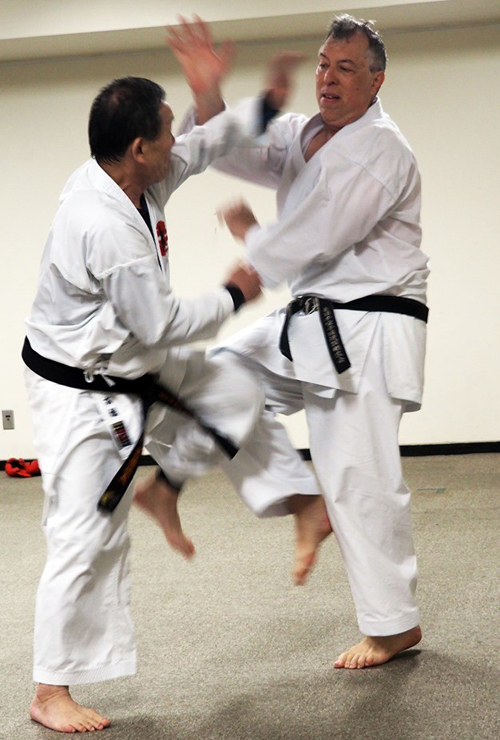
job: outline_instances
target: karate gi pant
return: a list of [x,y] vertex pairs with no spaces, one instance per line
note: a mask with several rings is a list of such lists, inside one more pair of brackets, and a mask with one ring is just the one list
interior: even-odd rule
[[[383,342],[378,332],[374,337],[366,360],[358,392],[352,393],[332,389],[332,398],[317,394],[318,386],[277,375],[248,357],[239,356],[241,362],[260,374],[265,385],[268,410],[288,414],[305,408],[312,461],[325,498],[328,514],[341,550],[349,580],[360,630],[365,635],[386,636],[400,633],[419,625],[420,617],[415,601],[417,566],[411,527],[410,493],[404,482],[397,434],[406,402],[391,397],[387,392],[382,363]],[[286,456],[286,441],[282,427],[267,425],[257,443],[261,449],[281,447],[283,460]],[[237,456],[228,466],[228,474],[236,484],[246,480],[245,458]],[[251,437],[245,447],[245,452],[250,456],[255,439]],[[220,355],[235,354],[225,348]],[[261,500],[258,505],[265,511],[265,501]],[[269,503],[271,515],[273,502],[270,497]]]
[[[35,600],[34,681],[55,685],[85,684],[134,674],[136,670],[136,652],[133,623],[130,615],[128,514],[132,501],[132,486],[112,515],[97,509],[99,497],[122,463],[122,454],[110,426],[105,398],[109,397],[116,413],[122,421],[132,444],[137,440],[142,422],[141,402],[128,396],[74,390],[47,381],[26,370],[26,380],[45,495],[43,525],[47,543],[47,560]],[[264,397],[260,385],[245,368],[205,357],[204,353],[180,351],[176,363],[166,365],[161,374],[163,379],[202,419],[242,446],[263,416]],[[177,459],[199,475],[225,456],[196,423],[155,404],[148,425],[148,442],[155,453],[168,455],[173,468]],[[278,507],[289,491],[286,487],[274,499]],[[306,467],[304,474],[313,490],[315,484]]]
[[[180,488],[191,477],[205,473],[216,462],[222,469],[243,501],[257,517],[263,518],[290,514],[287,498],[299,492],[304,495],[321,495],[314,475],[290,442],[283,426],[276,420],[274,411],[267,407],[262,409],[260,414],[254,417],[251,432],[244,437],[240,436],[241,443],[237,455],[231,460],[219,449],[214,441],[189,419],[181,420],[175,429],[165,421],[172,413],[157,405],[149,433],[155,440],[146,439],[147,449],[172,483]],[[264,400],[264,387],[261,382],[259,374],[246,367],[234,353],[222,353],[211,354],[211,365],[216,375],[210,379],[210,389],[216,389],[221,419],[235,415],[237,410],[225,387],[225,375],[241,376],[242,369],[247,375],[248,389],[258,382]],[[190,397],[196,399],[196,407],[201,417],[208,420],[212,397],[200,398],[196,397],[196,373],[194,382],[189,381]],[[216,428],[224,429],[220,421]]]

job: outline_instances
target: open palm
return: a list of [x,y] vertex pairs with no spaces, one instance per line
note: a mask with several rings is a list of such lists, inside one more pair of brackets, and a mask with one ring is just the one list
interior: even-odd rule
[[216,50],[208,25],[197,16],[195,16],[195,21],[191,23],[181,16],[181,26],[177,28],[169,27],[168,31],[167,42],[182,67],[187,82],[195,95],[202,94],[218,86],[231,67],[235,54],[235,45],[229,41],[222,42]]

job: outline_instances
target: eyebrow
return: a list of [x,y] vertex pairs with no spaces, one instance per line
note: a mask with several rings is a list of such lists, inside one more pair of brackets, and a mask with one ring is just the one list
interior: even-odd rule
[[[352,60],[348,58],[344,59],[340,59],[335,61],[338,63],[348,63],[356,67],[356,63]],[[319,52],[319,57],[321,57],[327,60],[328,61],[330,61],[326,55],[321,52]]]

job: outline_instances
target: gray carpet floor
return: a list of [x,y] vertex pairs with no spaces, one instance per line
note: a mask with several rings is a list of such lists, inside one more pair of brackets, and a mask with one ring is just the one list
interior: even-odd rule
[[[335,538],[325,542],[318,565],[306,587],[291,586],[292,531],[290,518],[259,522],[243,507],[218,470],[187,488],[180,503],[185,528],[198,546],[195,561],[187,563],[167,548],[157,527],[139,512],[131,513],[130,528],[133,544],[133,611],[139,647],[138,676],[75,689],[74,696],[112,718],[112,726],[101,735],[112,740],[496,740],[500,736],[499,603],[498,599],[500,454],[404,459],[407,480],[413,492],[414,530],[420,565],[419,597],[424,635],[422,643],[384,666],[362,671],[334,670],[333,662],[338,653],[359,639],[350,594]],[[57,735],[30,721],[26,712],[32,695],[31,656],[34,595],[44,560],[44,541],[39,525],[42,500],[40,479],[11,479],[0,472],[0,737],[12,740],[40,740]],[[151,472],[141,467],[140,477]]]

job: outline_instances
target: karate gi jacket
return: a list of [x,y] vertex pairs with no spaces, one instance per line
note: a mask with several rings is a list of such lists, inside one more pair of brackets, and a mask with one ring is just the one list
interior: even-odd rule
[[[426,303],[427,256],[420,250],[421,236],[420,212],[421,194],[419,170],[411,148],[377,98],[364,115],[338,132],[306,162],[303,156],[308,144],[324,124],[318,114],[309,119],[303,115],[287,114],[271,123],[262,139],[240,148],[214,163],[221,171],[277,190],[277,221],[250,228],[245,239],[248,259],[269,289],[287,281],[293,296],[314,295],[341,302],[376,294],[402,296]],[[282,356],[277,347],[285,313],[283,309],[273,313],[232,337],[225,345],[238,352],[249,355],[272,371],[314,385],[318,394],[332,396],[335,388],[356,393],[362,374],[364,362],[376,327],[381,321],[384,347],[384,371],[390,395],[407,402],[407,410],[417,410],[422,399],[426,327],[422,321],[408,316],[341,310],[334,311],[352,367],[341,375],[336,372],[329,355],[318,314],[295,314],[290,321],[289,336],[293,363]],[[187,130],[192,123],[186,118],[183,128]]]
[[27,336],[34,350],[45,357],[85,371],[90,376],[99,373],[131,378],[160,370],[170,356],[176,358],[175,347],[200,339],[214,336],[222,323],[235,308],[230,293],[222,287],[189,301],[173,295],[170,284],[167,234],[163,209],[171,194],[191,175],[202,172],[215,158],[224,154],[234,145],[259,132],[261,118],[258,99],[249,99],[215,117],[203,127],[196,127],[188,134],[177,139],[172,149],[170,166],[166,179],[148,189],[145,194],[154,237],[137,209],[125,193],[94,160],[88,161],[71,176],[61,195],[60,206],[53,222],[43,255],[36,295],[27,325]]

